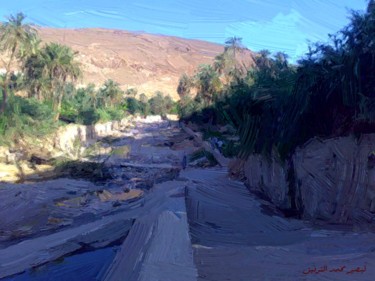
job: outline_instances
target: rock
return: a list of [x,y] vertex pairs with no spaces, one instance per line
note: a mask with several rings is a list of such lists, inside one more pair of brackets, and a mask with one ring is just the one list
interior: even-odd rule
[[16,158],[16,154],[14,152],[12,153],[9,148],[2,146],[0,146],[0,163],[11,164],[13,164],[15,162]]
[[350,136],[324,140],[312,139],[303,146],[296,149],[292,159],[293,166],[289,167],[273,158],[268,160],[259,155],[251,155],[247,160],[244,166],[244,171],[247,183],[251,190],[259,192],[267,198],[280,209],[295,209],[303,218],[315,220],[324,220],[333,223],[361,223],[375,220],[375,173],[373,152],[375,148],[375,134],[363,135],[359,141]]
[[148,190],[152,188],[154,184],[154,181],[151,179],[147,180],[140,181],[135,183],[135,188],[141,189],[144,190]]
[[56,202],[56,206],[60,207],[77,208],[86,205],[88,200],[87,199],[85,196],[79,196],[81,197],[77,197],[64,200]]
[[69,161],[64,163],[63,163],[55,168],[54,172],[59,175],[63,175],[74,178],[80,178],[89,180],[94,182],[97,181],[101,181],[106,180],[114,178],[113,177],[108,166],[104,165],[101,163],[85,161]]
[[39,174],[51,175],[52,170],[53,170],[52,166],[48,165],[41,165],[30,167],[30,163],[23,161],[12,164],[4,164],[0,163],[0,182],[17,182],[25,180],[31,180],[35,179],[36,180],[40,178]]
[[104,190],[102,191],[97,192],[97,194],[99,198],[102,202],[105,202],[111,200],[112,196],[112,193],[108,192],[110,191]]
[[48,217],[47,225],[52,225],[57,227],[68,226],[73,224],[73,220],[71,219],[62,218],[52,217]]
[[98,192],[98,196],[102,202],[113,201],[124,201],[141,198],[143,195],[144,194],[142,190],[138,189],[133,189],[126,192],[116,193],[112,193],[106,190],[101,191],[103,192]]
[[209,160],[205,157],[201,157],[201,158],[195,160],[189,163],[189,166],[192,167],[209,167],[210,165],[210,164]]
[[270,200],[274,204],[281,209],[291,209],[290,199],[288,195],[289,187],[286,178],[287,170],[283,165],[274,159],[267,159],[263,156],[259,155],[251,155],[244,164],[244,174],[246,178],[246,183],[252,191],[259,192]]

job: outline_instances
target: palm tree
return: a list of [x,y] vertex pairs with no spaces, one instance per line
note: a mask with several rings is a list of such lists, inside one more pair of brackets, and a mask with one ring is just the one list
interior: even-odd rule
[[12,65],[14,61],[20,59],[19,51],[27,49],[31,46],[31,42],[35,40],[36,34],[36,30],[29,25],[23,23],[25,16],[23,13],[19,13],[15,16],[11,15],[8,19],[8,21],[0,26],[0,48],[8,54],[8,61],[6,62],[3,60],[5,67],[5,73],[1,85],[2,90],[3,98],[0,110],[1,114],[4,112],[7,104],[8,92],[11,74],[14,70],[12,69]]
[[87,101],[89,105],[96,109],[98,104],[98,94],[95,88],[95,84],[91,83],[90,83],[86,86],[85,91],[85,92],[87,96]]
[[224,57],[224,59],[228,60],[229,59],[231,66],[229,72],[233,73],[237,73],[237,66],[236,51],[240,51],[244,49],[244,45],[242,43],[242,38],[233,36],[235,37],[228,38],[225,42]]
[[374,0],[370,0],[367,8],[367,12],[370,13],[375,11],[375,2]]
[[222,53],[218,55],[215,58],[213,65],[214,70],[218,72],[219,74],[223,74],[226,67],[226,58],[225,54],[227,53]]
[[196,97],[196,101],[203,100],[205,106],[211,105],[218,95],[222,87],[222,84],[217,73],[211,65],[200,65],[198,72],[195,77],[196,81],[195,83],[198,90],[198,92]]
[[280,69],[287,67],[288,61],[287,61],[288,59],[288,55],[286,53],[282,52],[278,52],[274,55],[276,64]]
[[184,73],[181,77],[179,81],[178,88],[177,86],[177,91],[180,97],[181,98],[190,94],[190,91],[193,86],[193,82],[191,78],[186,74]]
[[263,69],[270,68],[271,66],[271,61],[270,57],[271,53],[269,50],[265,49],[258,52],[259,55],[256,57],[255,61],[258,68],[259,69]]
[[150,110],[150,105],[149,100],[145,94],[143,93],[141,93],[139,97],[139,100],[142,114],[145,116],[149,115],[151,108]]
[[113,104],[120,101],[120,100],[123,96],[123,92],[120,87],[118,83],[110,79],[106,80],[101,90],[100,89],[100,94],[104,102],[104,106],[106,107],[109,105],[113,106]]
[[81,72],[79,64],[75,60],[76,53],[73,52],[72,49],[66,46],[55,43],[52,43],[45,46],[42,50],[41,56],[42,60],[43,77],[46,77],[48,80],[50,91],[51,97],[53,101],[54,109],[56,111],[55,122],[59,119],[63,94],[64,93],[63,88],[66,82],[69,80],[73,82],[77,80],[81,76]]
[[43,100],[44,96],[43,94],[48,92],[50,90],[48,86],[49,85],[47,77],[44,77],[44,72],[45,62],[43,61],[42,50],[36,50],[34,53],[24,54],[24,60],[22,66],[23,73],[25,81],[27,85],[29,97],[34,96],[39,100]]
[[138,90],[135,88],[130,88],[126,90],[125,95],[129,97],[135,98],[137,95],[138,94]]
[[39,37],[35,36],[32,36],[29,41],[28,44],[24,44],[20,46],[19,51],[19,57],[23,60],[27,59],[30,56],[37,55],[40,50],[40,45],[42,41]]
[[232,50],[233,54],[234,59],[236,51],[239,51],[243,49],[244,47],[242,43],[242,38],[234,36],[229,38],[225,41],[225,51],[230,50]]

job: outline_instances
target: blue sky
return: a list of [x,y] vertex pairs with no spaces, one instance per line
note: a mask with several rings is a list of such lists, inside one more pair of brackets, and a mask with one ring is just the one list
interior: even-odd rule
[[258,51],[265,48],[274,51],[285,51],[294,61],[307,51],[308,41],[327,41],[327,33],[334,33],[348,23],[349,9],[364,10],[367,4],[367,0],[192,0],[188,1],[178,0],[9,0],[1,0],[5,2],[0,5],[0,17],[4,20],[7,15],[22,11],[28,16],[28,20],[43,26],[76,28],[91,27],[113,28],[177,36],[187,38],[201,39],[213,42],[222,43],[229,37],[235,36],[243,38],[243,43],[251,50]]

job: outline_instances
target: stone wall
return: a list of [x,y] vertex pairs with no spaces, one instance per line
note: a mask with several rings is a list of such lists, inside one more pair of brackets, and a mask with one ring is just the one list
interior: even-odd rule
[[274,159],[269,160],[259,155],[253,155],[248,158],[244,166],[244,171],[247,183],[251,190],[260,192],[279,208],[286,210],[295,209],[303,218],[315,220],[323,220],[338,223],[375,222],[375,153],[375,134],[370,135],[363,135],[358,141],[353,137],[346,137],[324,140],[314,139],[297,149],[289,165],[279,162]]
[[81,152],[86,147],[94,143],[100,138],[108,136],[115,136],[120,130],[125,128],[132,120],[128,118],[120,121],[113,121],[86,126],[84,125],[70,124],[60,128],[54,133],[39,140],[30,140],[20,141],[20,145],[14,148],[0,147],[0,163],[13,164],[16,159],[28,160],[32,154],[33,155],[44,157],[54,157],[64,155],[74,158],[77,156],[78,150]]
[[57,132],[52,136],[47,138],[53,140],[53,147],[56,149],[68,154],[74,154],[77,148],[77,143],[81,146],[86,146],[93,143],[99,139],[103,137],[114,135],[119,129],[124,127],[129,123],[128,119],[124,119],[120,121],[113,121],[86,126],[82,125],[72,124],[59,128]]

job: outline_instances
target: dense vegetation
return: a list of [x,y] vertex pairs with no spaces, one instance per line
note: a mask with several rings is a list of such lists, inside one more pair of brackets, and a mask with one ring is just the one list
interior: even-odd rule
[[24,23],[25,17],[21,12],[15,16],[10,16],[7,22],[0,26],[0,54],[2,58],[3,71],[0,77],[0,143],[13,143],[26,135],[41,136],[66,123],[92,124],[100,121],[119,120],[127,114],[139,114],[144,115],[153,114],[164,115],[168,113],[176,113],[176,103],[169,97],[158,91],[153,98],[148,99],[145,94],[138,95],[136,88],[123,91],[115,81],[107,80],[101,87],[91,84],[77,89],[76,83],[82,76],[81,67],[76,58],[77,53],[67,46],[55,43],[42,44],[35,29],[29,24]]
[[[223,54],[219,55],[212,66],[202,66],[194,77],[189,77],[185,75],[181,77],[178,89],[181,98],[179,109],[181,117],[196,122],[205,122],[222,125],[229,124],[236,128],[240,137],[241,147],[239,156],[245,158],[251,153],[259,153],[269,156],[273,154],[286,161],[296,147],[315,137],[323,138],[353,134],[358,137],[363,133],[375,132],[375,14],[374,1],[370,1],[366,13],[352,12],[350,24],[334,35],[330,35],[330,43],[317,43],[311,46],[308,53],[294,65],[289,64],[286,54],[278,53],[272,56],[265,50],[254,56],[256,66],[245,73],[239,71],[235,61],[235,52],[241,52],[242,48],[240,37],[228,40]],[[193,87],[197,93],[194,99],[187,97]]]

